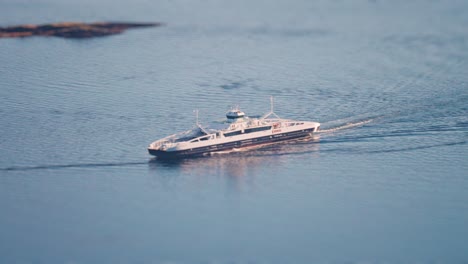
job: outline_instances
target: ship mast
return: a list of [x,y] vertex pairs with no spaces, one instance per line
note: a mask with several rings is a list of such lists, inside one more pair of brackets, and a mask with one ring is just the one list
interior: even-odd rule
[[271,108],[270,113],[274,113],[274,101],[273,96],[270,96],[270,104]]
[[197,109],[194,110],[196,117],[196,126],[199,126],[199,110]]
[[274,100],[273,96],[270,96],[270,112],[269,112],[262,117],[261,119],[263,119],[267,118],[272,115],[279,119],[281,119],[278,115],[274,113]]

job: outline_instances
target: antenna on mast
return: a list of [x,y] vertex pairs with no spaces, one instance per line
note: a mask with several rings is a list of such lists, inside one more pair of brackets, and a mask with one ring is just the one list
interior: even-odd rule
[[200,110],[196,109],[194,111],[196,115],[196,125],[199,126],[199,111]]
[[270,96],[270,100],[271,108],[270,113],[274,113],[274,100],[273,96]]
[[270,112],[269,112],[262,117],[261,119],[263,119],[267,118],[272,115],[276,117],[277,118],[281,118],[276,114],[274,112],[274,100],[273,96],[270,96]]
[[196,116],[196,125],[204,134],[208,135],[210,133],[202,127],[199,122],[199,111],[198,109],[194,109],[196,110],[192,110],[195,112]]

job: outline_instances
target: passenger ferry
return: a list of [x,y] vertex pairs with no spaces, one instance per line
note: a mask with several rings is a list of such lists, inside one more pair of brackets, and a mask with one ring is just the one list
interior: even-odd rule
[[209,155],[213,153],[266,145],[289,140],[307,137],[311,137],[313,133],[318,132],[321,123],[309,121],[298,121],[281,118],[273,112],[273,98],[271,98],[271,111],[259,118],[251,118],[246,116],[237,106],[226,113],[226,121],[206,128],[198,123],[198,111],[196,126],[192,129],[182,133],[174,134],[153,142],[149,145],[148,150],[150,154],[162,159],[170,159]]

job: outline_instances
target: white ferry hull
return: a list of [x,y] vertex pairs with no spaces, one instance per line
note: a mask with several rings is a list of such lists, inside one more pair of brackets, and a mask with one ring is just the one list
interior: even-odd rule
[[281,133],[265,135],[246,139],[241,139],[228,142],[222,142],[205,146],[183,149],[172,149],[164,150],[160,148],[148,148],[149,153],[161,159],[173,159],[203,156],[214,152],[225,151],[250,147],[259,146],[267,144],[290,140],[302,138],[311,136],[313,132],[317,131],[318,127],[313,127],[311,128]]

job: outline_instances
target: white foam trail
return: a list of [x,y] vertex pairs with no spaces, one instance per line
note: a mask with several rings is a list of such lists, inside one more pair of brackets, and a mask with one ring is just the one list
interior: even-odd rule
[[327,129],[321,130],[318,132],[323,133],[330,133],[338,131],[355,127],[364,125],[371,122],[375,120],[376,119],[367,119],[369,120],[358,121],[360,122],[349,123],[339,126]]

